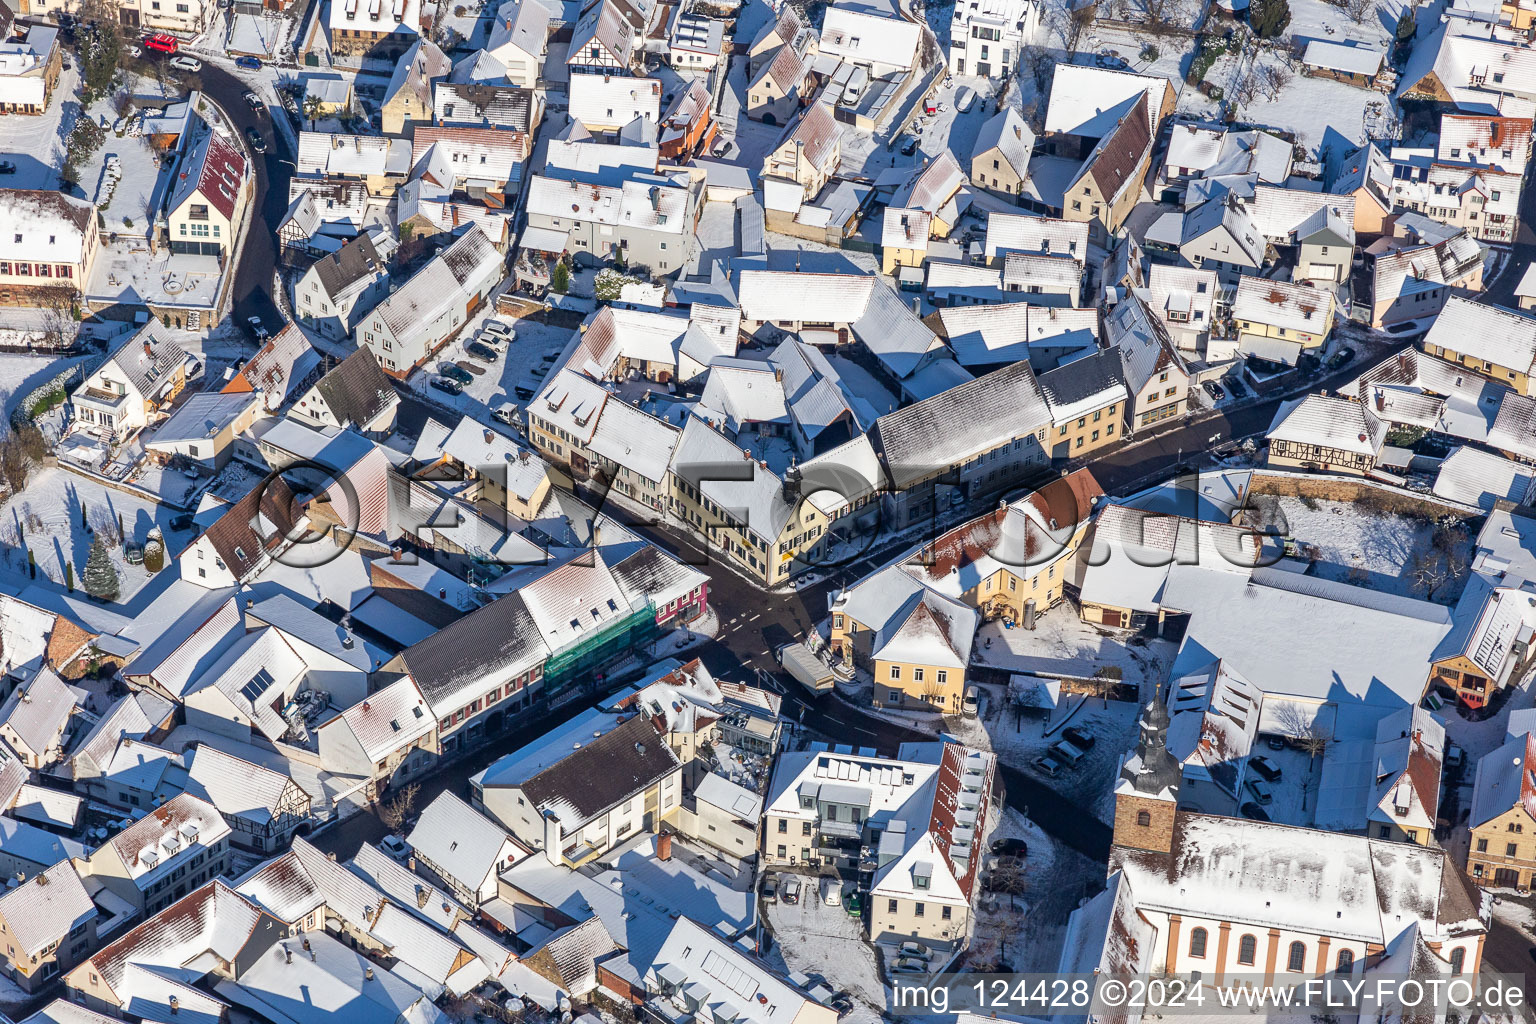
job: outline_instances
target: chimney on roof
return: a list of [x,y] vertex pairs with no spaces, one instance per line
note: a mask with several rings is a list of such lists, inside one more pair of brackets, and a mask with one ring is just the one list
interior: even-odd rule
[[362,704],[362,710],[366,712],[371,709],[371,701],[365,700]]
[[153,350],[151,342],[147,339],[143,343],[143,353],[146,358],[153,358]]
[[374,973],[372,965],[365,967],[364,978],[370,981],[374,979]]
[[344,635],[341,641],[342,649],[350,650],[354,648],[355,644],[354,637],[349,633]]
[[657,836],[656,851],[657,859],[661,861],[669,861],[671,857],[671,852],[672,838],[670,833],[663,833]]
[[292,953],[291,949],[284,947],[285,964],[292,964]]
[[484,441],[488,444],[493,441],[493,432],[489,428],[483,429]]
[[173,994],[169,996],[168,1003],[170,1012],[173,1014],[179,1013],[179,998]]

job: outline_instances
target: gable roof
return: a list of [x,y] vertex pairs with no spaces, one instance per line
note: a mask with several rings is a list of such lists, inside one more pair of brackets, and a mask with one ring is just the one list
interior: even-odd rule
[[[443,791],[421,813],[406,840],[417,854],[432,862],[444,875],[472,890],[477,889],[489,875],[511,865],[513,860],[526,853],[500,826],[451,793]],[[509,845],[514,849],[505,862],[501,860],[503,848]]]
[[188,769],[189,782],[187,790],[214,805],[226,818],[237,817],[264,826],[276,816],[283,798],[295,782],[288,776],[237,757],[207,743],[200,743],[194,748],[193,757]]
[[570,752],[567,756],[519,783],[508,776],[487,774],[484,785],[519,786],[534,805],[561,818],[563,828],[569,832],[660,780],[681,767],[677,757],[644,716],[637,716]]
[[1044,128],[1046,135],[1061,133],[1099,139],[1108,134],[1134,104],[1150,108],[1153,119],[1160,115],[1161,103],[1171,87],[1167,78],[1067,63],[1056,63]]
[[269,481],[257,487],[231,506],[209,526],[203,535],[238,581],[261,564],[263,557],[285,541],[306,516],[283,477],[274,477]]
[[19,685],[0,706],[0,725],[9,726],[34,755],[43,756],[58,739],[78,703],[75,694],[51,668],[44,665],[31,680]]
[[1146,106],[1138,103],[1122,116],[1110,133],[1103,138],[1085,161],[1074,180],[1074,185],[1086,174],[1091,176],[1101,196],[1110,203],[1127,187],[1141,187],[1138,171],[1142,160],[1152,146],[1153,138]]
[[972,150],[973,161],[994,149],[998,150],[1003,162],[1021,179],[1026,178],[1035,141],[1035,135],[1015,108],[1009,106],[983,123]]
[[[264,408],[269,411],[276,410],[292,396],[296,387],[308,379],[321,362],[320,357],[295,323],[290,322],[262,346],[222,389],[225,394],[260,390],[262,394]],[[368,236],[364,233],[340,251],[345,254],[359,241],[365,241]],[[372,244],[368,242],[368,251],[372,253]]]
[[315,387],[338,422],[356,427],[365,426],[389,407],[398,404],[399,398],[372,349],[366,346],[361,346],[320,378]]
[[195,195],[200,195],[226,219],[233,219],[237,197],[245,177],[246,163],[242,152],[219,131],[209,128],[208,134],[199,141],[180,167],[172,196],[166,209],[175,211]]
[[1536,363],[1536,319],[1498,306],[1475,302],[1465,296],[1453,295],[1448,300],[1423,339],[1425,347],[1439,347],[1522,372],[1529,372]]
[[0,917],[6,922],[22,956],[35,957],[47,947],[62,940],[71,930],[97,916],[97,909],[86,890],[72,861],[63,859],[0,897]]

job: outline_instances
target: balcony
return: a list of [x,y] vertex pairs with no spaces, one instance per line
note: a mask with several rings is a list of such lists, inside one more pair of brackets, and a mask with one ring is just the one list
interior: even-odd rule
[[74,393],[73,400],[76,404],[85,404],[94,409],[111,412],[117,412],[123,408],[128,399],[127,395],[91,388],[82,388]]
[[818,829],[823,835],[837,839],[850,839],[857,840],[862,838],[863,827],[861,823],[839,821],[823,818],[818,821]]

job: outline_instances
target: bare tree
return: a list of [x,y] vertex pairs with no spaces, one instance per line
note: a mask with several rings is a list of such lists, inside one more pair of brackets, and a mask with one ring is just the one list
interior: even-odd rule
[[1037,93],[1044,95],[1050,87],[1054,75],[1055,59],[1045,47],[1035,44],[1027,44],[1020,50],[1019,65],[1022,73],[1026,74],[1034,84]]
[[1348,16],[1357,24],[1363,23],[1367,14],[1374,10],[1375,4],[1374,0],[1344,0],[1343,8]]
[[43,339],[46,346],[53,349],[61,349],[72,345],[78,332],[77,317],[78,310],[75,291],[68,286],[58,285],[42,290],[38,296],[38,303],[43,315]]
[[1258,93],[1260,86],[1259,78],[1251,64],[1240,72],[1232,84],[1230,94],[1236,106],[1245,107],[1252,103]]
[[1001,858],[998,866],[988,875],[988,887],[991,891],[1008,895],[1010,899],[1010,907],[1017,909],[1017,897],[1024,894],[1029,889],[1029,882],[1021,861],[1012,857]]
[[392,832],[399,833],[407,820],[411,817],[420,788],[419,784],[411,783],[403,788],[392,798],[379,806],[378,815],[383,822]]

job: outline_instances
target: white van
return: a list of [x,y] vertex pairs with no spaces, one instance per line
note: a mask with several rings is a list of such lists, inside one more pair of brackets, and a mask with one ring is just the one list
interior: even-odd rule
[[963,714],[967,717],[977,717],[979,707],[978,692],[974,686],[968,686],[965,690],[962,705]]

